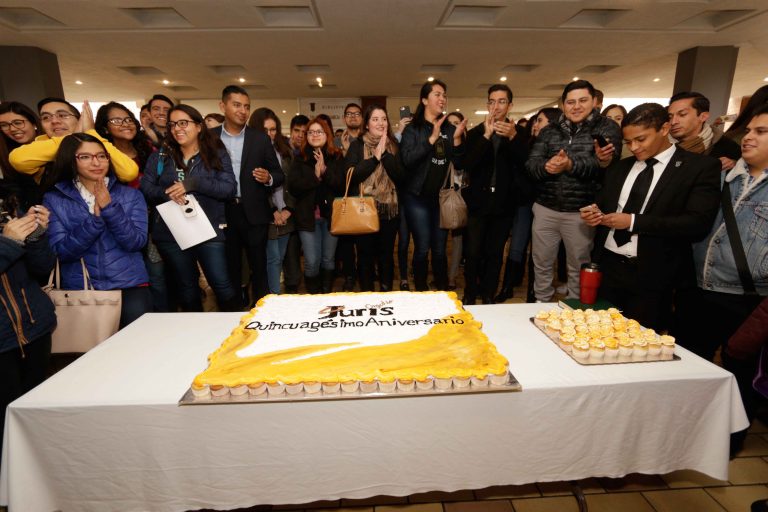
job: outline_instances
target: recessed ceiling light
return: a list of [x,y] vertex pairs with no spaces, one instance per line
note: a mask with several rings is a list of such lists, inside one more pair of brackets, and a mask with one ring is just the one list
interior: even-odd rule
[[322,78],[321,77],[317,77],[316,80],[318,83],[322,81]]
[[434,81],[435,78],[433,76],[429,76],[427,79],[428,82],[430,82]]
[[500,79],[501,82],[505,82],[507,79],[507,77],[505,76],[501,76]]
[[78,80],[76,80],[75,83],[77,85],[82,85],[83,83],[82,81]]
[[300,115],[299,111],[298,113],[297,111],[295,115]]
[[164,79],[163,81],[162,79],[162,84],[165,85],[169,85],[170,83],[170,81],[166,79]]
[[489,113],[489,111],[485,110],[477,110],[473,113],[475,113],[475,115],[488,115]]
[[558,108],[558,104],[554,104],[553,103],[552,108]]
[[764,78],[763,81],[768,82],[768,76]]
[[579,78],[578,76],[574,76],[572,80],[572,81],[576,81],[580,79]]
[[288,112],[286,110],[282,110],[283,115],[284,114]]
[[458,108],[455,109],[456,112],[460,112],[460,109]]
[[245,83],[246,81],[247,80],[243,77],[241,77],[237,80],[241,83]]
[[661,80],[659,79],[661,78],[657,77],[653,79],[653,82],[658,82]]

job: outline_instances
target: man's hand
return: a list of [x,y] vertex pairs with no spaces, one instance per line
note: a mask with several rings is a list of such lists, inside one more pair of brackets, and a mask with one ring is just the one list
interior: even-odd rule
[[601,224],[607,227],[614,229],[621,230],[630,228],[632,218],[631,214],[625,213],[611,213],[603,216]]
[[597,157],[599,166],[602,168],[608,167],[612,161],[615,149],[612,143],[610,143],[603,147],[601,147],[595,139],[594,143],[595,153]]
[[94,129],[94,118],[92,110],[89,103],[87,99],[83,103],[83,104],[80,118],[76,126],[76,132],[85,132],[89,130]]
[[719,158],[721,162],[721,167],[722,171],[728,171],[732,169],[735,165],[736,161],[724,156]]
[[264,184],[268,184],[271,178],[270,173],[266,169],[258,167],[260,168],[255,168],[252,172],[254,179],[258,182]]
[[596,204],[592,204],[584,207],[579,210],[581,219],[585,222],[588,226],[593,227],[600,225],[604,215]]
[[494,130],[499,136],[507,138],[511,141],[516,135],[516,127],[515,123],[510,121],[505,120],[502,120],[494,122],[493,127]]
[[565,171],[569,171],[572,169],[573,165],[571,160],[562,148],[557,154],[548,160],[545,164],[545,170],[551,174],[559,174]]

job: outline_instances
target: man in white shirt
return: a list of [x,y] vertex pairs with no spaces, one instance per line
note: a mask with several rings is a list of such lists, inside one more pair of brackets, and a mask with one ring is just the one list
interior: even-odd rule
[[588,225],[597,227],[594,243],[593,260],[599,263],[603,274],[599,297],[612,303],[645,326],[660,330],[667,328],[671,312],[673,290],[679,286],[690,283],[693,275],[691,244],[704,238],[709,231],[718,209],[720,191],[720,164],[717,159],[687,152],[672,145],[668,137],[670,126],[667,110],[659,104],[647,103],[634,108],[624,119],[622,125],[624,141],[634,155],[612,165],[605,171],[603,185],[595,203],[581,209],[581,217]]

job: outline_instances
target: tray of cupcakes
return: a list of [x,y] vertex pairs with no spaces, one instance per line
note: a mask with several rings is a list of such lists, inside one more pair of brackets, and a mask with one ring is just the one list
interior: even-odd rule
[[543,333],[579,364],[588,365],[672,361],[681,359],[675,353],[675,338],[668,335],[660,335],[653,330],[642,326],[636,320],[625,318],[617,308],[597,311],[591,309],[577,310],[557,308],[539,311],[531,320]]

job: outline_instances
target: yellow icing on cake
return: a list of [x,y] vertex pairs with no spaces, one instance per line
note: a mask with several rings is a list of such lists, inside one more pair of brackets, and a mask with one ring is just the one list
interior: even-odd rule
[[[386,345],[356,347],[357,343],[346,343],[309,345],[244,357],[237,357],[238,351],[258,341],[259,331],[244,328],[269,296],[261,299],[254,310],[241,318],[240,324],[215,352],[209,356],[209,367],[194,379],[193,386],[222,385],[232,387],[255,382],[280,382],[290,384],[311,381],[327,382],[370,381],[376,380],[388,382],[398,379],[424,380],[430,377],[445,378],[457,377],[468,378],[473,376],[482,378],[489,374],[504,374],[507,370],[507,361],[481,331],[481,324],[465,311],[452,291],[447,296],[455,302],[458,311],[450,316],[453,322],[433,325],[425,335],[415,339]],[[351,347],[345,350],[328,353],[320,353],[336,347]],[[460,319],[464,323],[456,323]]]

